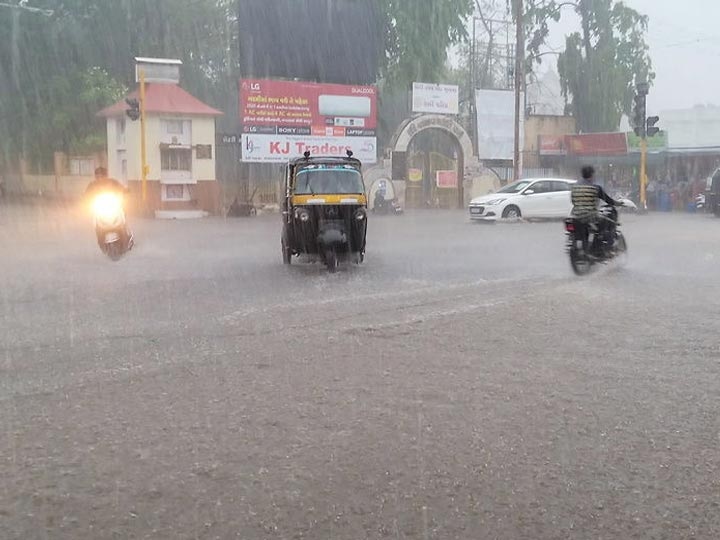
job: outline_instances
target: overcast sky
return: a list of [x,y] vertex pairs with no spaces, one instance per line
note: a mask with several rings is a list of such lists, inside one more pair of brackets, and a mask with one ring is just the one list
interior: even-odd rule
[[[625,4],[648,16],[649,20],[648,41],[656,79],[648,100],[649,113],[670,109],[691,107],[696,104],[711,104],[720,105],[720,0],[625,0]],[[577,29],[577,21],[573,19],[572,10],[565,10],[561,23],[552,29],[551,46],[558,47],[564,45],[564,34]]]

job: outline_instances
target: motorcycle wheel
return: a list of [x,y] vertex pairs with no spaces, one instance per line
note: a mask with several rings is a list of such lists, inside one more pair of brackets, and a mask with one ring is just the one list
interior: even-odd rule
[[578,248],[574,246],[570,250],[570,263],[573,270],[576,275],[581,276],[587,275],[591,270],[593,265],[591,261],[583,254],[582,255]]
[[337,253],[333,250],[328,250],[325,254],[325,263],[329,272],[332,273],[336,273],[339,265],[338,260]]

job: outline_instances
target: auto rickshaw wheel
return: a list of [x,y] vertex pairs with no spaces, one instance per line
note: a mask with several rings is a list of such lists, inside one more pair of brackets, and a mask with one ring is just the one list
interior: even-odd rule
[[335,273],[338,269],[338,258],[337,253],[333,250],[328,250],[325,254],[325,263],[330,273]]
[[284,235],[281,241],[281,245],[283,260],[284,265],[290,265],[292,261],[292,255],[291,248],[287,247]]

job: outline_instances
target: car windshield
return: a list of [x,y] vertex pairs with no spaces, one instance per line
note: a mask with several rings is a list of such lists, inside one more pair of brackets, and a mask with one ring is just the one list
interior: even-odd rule
[[526,181],[518,181],[507,186],[497,191],[497,193],[512,194],[519,193],[528,186],[532,182]]
[[364,193],[364,188],[361,175],[357,170],[346,168],[326,168],[324,169],[302,170],[297,174],[295,194],[357,194]]

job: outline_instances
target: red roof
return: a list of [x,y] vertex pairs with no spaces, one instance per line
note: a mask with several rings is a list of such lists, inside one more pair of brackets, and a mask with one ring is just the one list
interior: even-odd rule
[[[223,113],[203,103],[176,84],[158,83],[147,83],[145,93],[145,109],[147,113],[162,114],[176,114],[215,116],[222,115]],[[97,116],[111,117],[123,115],[129,108],[124,99],[100,111]],[[139,89],[126,96],[128,98],[139,98]]]

